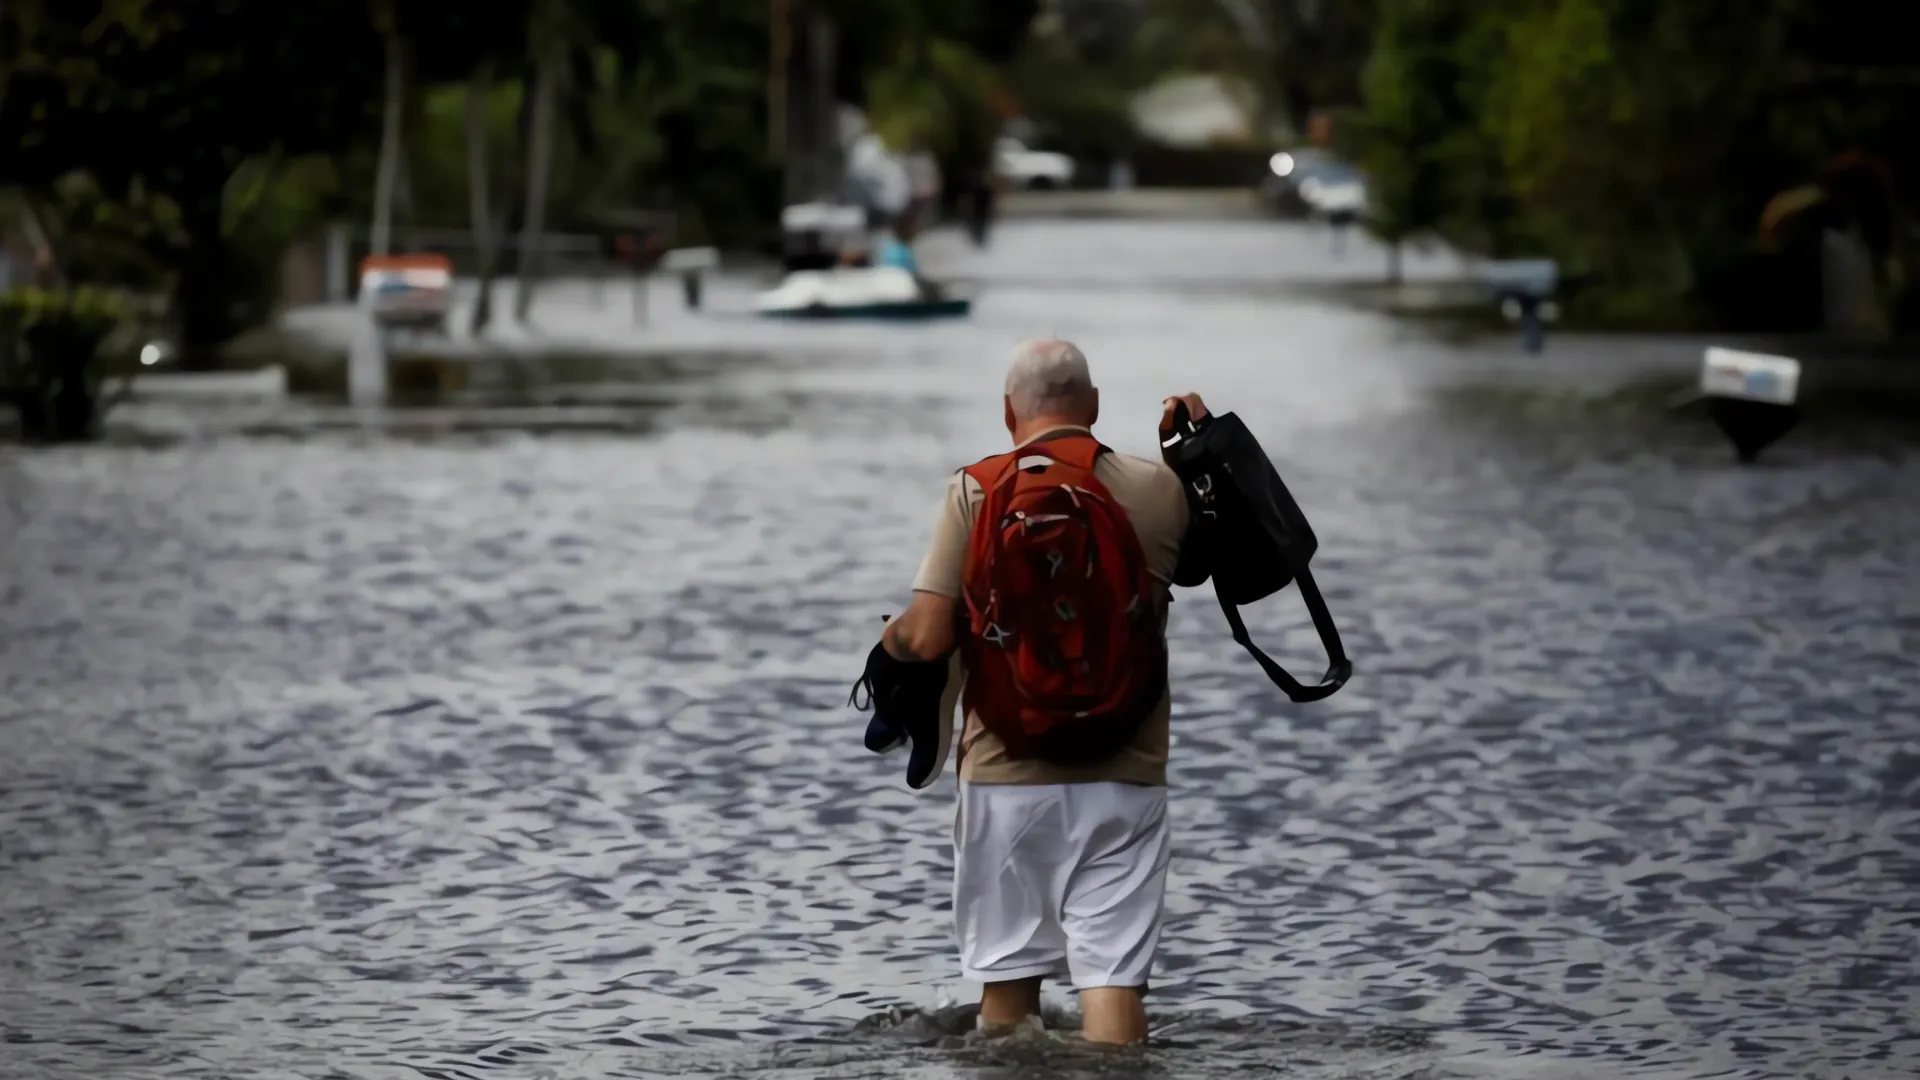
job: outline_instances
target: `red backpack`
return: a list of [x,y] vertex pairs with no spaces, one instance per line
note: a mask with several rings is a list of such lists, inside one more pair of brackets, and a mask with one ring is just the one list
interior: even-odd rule
[[1094,463],[1107,449],[1090,436],[1069,436],[1035,443],[985,460],[965,470],[985,491],[970,532],[962,590],[968,623],[961,645],[967,668],[966,705],[1005,746],[1013,759],[1038,758],[1061,764],[1082,764],[1107,758],[1126,745],[1166,692],[1167,655],[1156,592],[1137,533],[1123,508],[1094,474]]

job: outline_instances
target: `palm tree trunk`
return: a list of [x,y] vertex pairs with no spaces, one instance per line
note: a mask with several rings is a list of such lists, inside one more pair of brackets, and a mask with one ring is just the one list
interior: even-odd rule
[[785,164],[788,133],[788,73],[792,49],[792,0],[770,0],[771,58],[768,86],[768,154],[772,161]]
[[543,55],[537,65],[534,106],[528,141],[526,208],[520,243],[515,318],[524,323],[528,317],[539,272],[553,147],[553,127],[556,87],[555,59],[550,55]]
[[390,254],[394,202],[399,168],[402,110],[404,96],[401,40],[397,33],[390,30],[386,35],[386,88],[381,147],[377,170],[372,231],[370,246],[372,255]]
[[403,251],[417,251],[421,248],[418,215],[414,196],[413,173],[409,156],[403,152],[400,158],[396,185],[395,206],[395,232],[400,238]]
[[467,95],[466,116],[471,234],[476,263],[477,293],[470,318],[469,337],[479,337],[491,319],[491,294],[497,262],[488,186],[489,166],[486,133],[486,100],[491,84],[491,63],[485,63],[470,77]]

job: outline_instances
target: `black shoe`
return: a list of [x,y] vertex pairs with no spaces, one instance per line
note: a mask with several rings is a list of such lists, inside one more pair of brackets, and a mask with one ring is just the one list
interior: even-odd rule
[[[900,661],[887,654],[882,645],[876,644],[869,656],[865,673],[855,686],[848,704],[863,710],[871,707],[874,713],[865,736],[865,746],[876,754],[891,751],[904,741],[911,740],[906,779],[910,787],[919,791],[934,782],[943,768],[950,749],[952,733],[951,711],[942,708],[949,671],[949,660],[921,661]],[[864,705],[860,700],[863,690],[867,699]]]
[[897,676],[894,671],[901,663],[892,659],[877,642],[869,655],[865,672],[855,683],[847,704],[861,711],[874,710],[875,714],[869,722],[863,741],[866,748],[873,753],[886,754],[906,741],[906,733],[889,717],[886,704],[897,690]]
[[906,741],[906,733],[885,716],[875,715],[870,721],[864,739],[864,745],[871,752],[882,754],[892,751]]

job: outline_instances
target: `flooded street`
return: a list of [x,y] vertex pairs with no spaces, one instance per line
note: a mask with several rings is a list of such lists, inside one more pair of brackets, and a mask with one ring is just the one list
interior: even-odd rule
[[[647,334],[728,342],[758,357],[651,389],[626,430],[459,430],[401,438],[332,429],[0,455],[0,1076],[389,1078],[1227,1076],[1374,1077],[1911,1077],[1920,1053],[1920,453],[1871,421],[1818,416],[1747,470],[1702,417],[1663,410],[1650,381],[1691,378],[1700,343],[1558,338],[1534,358],[1508,338],[1461,345],[1296,287],[1380,272],[1380,254],[1278,223],[1010,222],[982,254],[927,240],[925,269],[979,289],[972,320],[927,326],[767,326],[725,314],[673,316]],[[1148,1051],[967,1041],[949,917],[953,780],[910,793],[898,758],[867,755],[845,696],[886,614],[901,610],[947,473],[1001,448],[999,384],[1012,343],[1042,333],[1081,343],[1104,394],[1100,433],[1116,448],[1152,454],[1159,398],[1189,389],[1244,417],[1279,463],[1322,541],[1315,569],[1357,669],[1346,690],[1318,706],[1285,703],[1230,638],[1209,589],[1180,591],[1174,611],[1173,864]],[[1293,591],[1245,613],[1270,653],[1317,673],[1318,641]]]

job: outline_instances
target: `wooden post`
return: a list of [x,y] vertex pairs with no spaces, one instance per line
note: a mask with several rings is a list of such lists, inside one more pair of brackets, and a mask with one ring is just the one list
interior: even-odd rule
[[352,288],[349,279],[349,266],[351,242],[350,226],[342,222],[334,222],[329,225],[326,232],[326,294],[328,303],[345,303],[351,298]]
[[386,332],[370,309],[364,305],[355,313],[357,321],[349,349],[348,388],[350,404],[357,407],[381,406],[386,403],[389,386],[388,355]]

